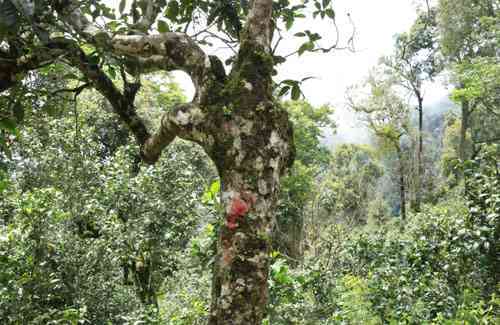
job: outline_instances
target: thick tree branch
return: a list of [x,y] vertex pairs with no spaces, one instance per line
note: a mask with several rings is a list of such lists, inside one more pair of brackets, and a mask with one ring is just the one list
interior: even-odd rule
[[[165,113],[162,117],[161,124],[156,133],[146,140],[142,148],[142,159],[148,163],[155,163],[161,155],[162,150],[172,142],[176,136],[196,142],[203,142],[205,135],[198,127],[201,123],[205,122],[205,115],[198,106],[192,103],[185,104],[180,104],[176,106],[171,110]],[[199,134],[199,137],[194,136]]]
[[49,46],[54,49],[65,49],[68,53],[66,57],[74,67],[78,67],[82,73],[93,85],[110,103],[114,111],[133,133],[138,143],[141,147],[141,156],[145,162],[152,164],[156,162],[159,158],[163,149],[174,140],[176,136],[198,142],[203,142],[205,137],[204,133],[197,127],[206,121],[206,114],[196,105],[192,103],[186,104],[181,104],[164,114],[159,129],[155,134],[151,135],[148,131],[142,119],[137,115],[134,104],[134,100],[137,89],[127,90],[127,85],[136,85],[126,83],[124,92],[123,93],[115,86],[111,80],[96,64],[92,63],[79,47],[74,42],[63,39],[50,42]]
[[201,86],[210,70],[210,62],[208,57],[198,45],[185,34],[172,32],[155,35],[119,35],[115,36],[110,40],[108,45],[115,54],[124,55],[128,58],[128,66],[141,72],[149,72],[161,70],[169,71],[176,70],[181,70],[187,73],[191,77],[197,91]]
[[159,158],[163,149],[169,145],[173,141],[177,135],[178,129],[176,125],[170,121],[169,115],[167,112],[162,118],[160,127],[154,135],[147,139],[143,146],[141,154],[143,160],[148,163],[152,164],[156,162]]
[[72,66],[76,67],[109,102],[112,106],[113,110],[128,127],[131,130],[139,144],[143,145],[150,136],[143,122],[136,113],[133,103],[133,98],[124,94],[116,87],[112,81],[101,69],[98,65],[92,62],[78,46],[74,41],[61,38],[51,41],[48,45],[49,49],[59,49],[67,51],[65,57],[70,62]]
[[[46,47],[41,47],[28,56],[17,58],[8,57],[3,51],[0,55],[0,92],[13,86],[17,79],[17,74],[32,70],[61,58],[67,60],[71,66],[78,68],[92,86],[108,100],[113,110],[132,132],[141,148],[141,157],[150,164],[157,161],[163,149],[177,136],[200,143],[206,141],[207,137],[199,125],[206,121],[205,114],[197,103],[205,103],[209,89],[205,89],[208,80],[221,81],[226,77],[216,72],[221,69],[203,51],[193,40],[183,33],[166,33],[158,35],[112,35],[86,18],[75,1],[56,2],[52,4],[64,22],[72,27],[74,31],[88,42],[101,49],[108,50],[117,55],[124,56],[126,67],[136,74],[160,70],[183,70],[191,76],[196,90],[195,103],[180,105],[173,110],[166,113],[162,119],[160,129],[152,136],[146,128],[145,124],[137,114],[134,105],[134,99],[140,85],[135,83],[128,83],[126,78],[123,92],[119,89],[100,67],[84,53],[75,41],[64,37],[49,40]],[[146,19],[154,20],[155,12],[151,6],[151,16]]]

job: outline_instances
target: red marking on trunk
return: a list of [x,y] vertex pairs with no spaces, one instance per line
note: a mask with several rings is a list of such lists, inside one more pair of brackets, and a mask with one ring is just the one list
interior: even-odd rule
[[229,215],[227,218],[226,226],[231,230],[234,230],[238,226],[236,222],[238,217],[239,216],[233,215]]
[[[238,219],[243,218],[245,214],[249,211],[250,207],[255,201],[251,196],[248,203],[244,200],[239,197],[234,197],[232,201],[231,200],[231,205],[230,210],[226,221],[226,225],[231,231],[238,227]],[[248,196],[243,195],[245,199]]]
[[231,230],[233,230],[237,228],[238,226],[238,224],[237,223],[233,223],[228,221],[226,224],[227,227]]
[[249,208],[248,204],[243,200],[238,197],[235,197],[232,201],[232,203],[230,211],[230,215],[235,216],[242,216],[246,214],[248,212]]

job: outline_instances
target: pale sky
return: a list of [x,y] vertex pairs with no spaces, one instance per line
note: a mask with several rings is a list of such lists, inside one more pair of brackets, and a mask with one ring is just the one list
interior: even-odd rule
[[[308,101],[314,105],[331,104],[336,109],[335,118],[338,125],[338,133],[343,137],[355,138],[359,134],[359,141],[364,141],[365,133],[352,114],[345,109],[344,101],[346,88],[355,83],[362,81],[371,67],[375,66],[380,57],[391,53],[395,34],[408,30],[416,17],[414,0],[338,0],[333,1],[341,38],[340,46],[345,44],[345,40],[351,35],[353,27],[346,13],[350,14],[356,30],[355,37],[355,53],[345,50],[334,51],[328,54],[312,53],[306,53],[300,57],[294,56],[289,58],[286,63],[279,67],[277,80],[288,79],[299,79],[309,76],[317,78],[308,81],[304,84],[302,89]],[[335,38],[335,32],[331,22],[310,19],[305,19],[296,27],[292,28],[291,35],[304,29],[309,29],[322,35],[324,40],[333,40],[322,42],[326,48]],[[428,86],[425,93],[425,103],[430,105],[446,96],[446,91],[438,82]],[[296,37],[282,42],[280,54],[287,54],[298,48],[301,43]],[[187,77],[176,73],[175,78],[186,91],[188,97],[192,96],[193,90]],[[219,49],[216,54],[224,54]]]

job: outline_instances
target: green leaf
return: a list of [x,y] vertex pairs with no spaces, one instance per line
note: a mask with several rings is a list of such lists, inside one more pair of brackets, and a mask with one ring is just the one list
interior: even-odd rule
[[282,83],[290,86],[294,86],[298,84],[299,83],[295,80],[290,79],[286,79],[280,82]]
[[282,56],[274,56],[273,59],[275,64],[280,64],[286,62],[286,58]]
[[176,18],[179,12],[179,5],[177,1],[170,1],[168,4],[168,5],[166,13],[166,17],[172,20],[176,20]]
[[329,8],[325,10],[326,15],[330,18],[333,19],[335,19],[335,11],[333,9]]
[[308,35],[311,43],[312,42],[313,42],[321,39],[322,37],[317,33],[313,33]]
[[124,11],[126,4],[126,0],[121,0],[119,6],[119,11],[121,15]]
[[72,80],[80,80],[80,77],[74,73],[70,72],[65,74],[64,74],[62,78],[62,79],[67,80],[71,79]]
[[285,18],[286,25],[286,29],[289,30],[290,30],[293,25],[294,21],[294,17],[290,15]]
[[217,180],[213,182],[210,187],[210,191],[214,196],[218,194],[220,190],[220,182],[221,181]]
[[116,79],[116,69],[112,66],[108,66],[108,73],[112,79]]
[[97,65],[99,64],[100,58],[98,54],[96,53],[94,53],[88,57],[88,60],[90,64]]
[[302,55],[305,51],[309,51],[313,49],[314,49],[314,45],[311,41],[303,43],[299,48],[298,51],[299,56]]
[[285,86],[283,87],[282,87],[278,94],[278,97],[280,97],[284,95],[289,92],[290,88],[290,86]]
[[202,197],[202,202],[207,203],[212,203],[215,201],[217,201],[217,197],[220,191],[220,182],[219,180],[215,180],[205,192]]
[[159,20],[158,23],[158,31],[161,33],[166,33],[170,31],[170,29],[168,25],[165,21],[161,20]]
[[0,176],[0,193],[2,193],[8,186],[8,181],[4,179],[3,180],[1,174]]
[[[8,175],[3,169],[0,169],[0,193],[1,193],[7,188],[9,184],[9,180]],[[0,140],[0,148],[2,147],[2,143]],[[0,138],[1,141],[4,138]]]
[[293,35],[297,37],[303,37],[307,35],[303,32],[299,32]]
[[300,86],[297,84],[292,87],[292,89],[291,96],[292,100],[298,100],[300,97],[301,93]]
[[115,32],[117,31],[120,25],[119,24],[117,21],[111,21],[107,23],[106,22],[106,27],[112,31]]
[[116,17],[112,10],[106,7],[104,7],[102,11],[102,14],[103,16],[112,20],[116,19]]

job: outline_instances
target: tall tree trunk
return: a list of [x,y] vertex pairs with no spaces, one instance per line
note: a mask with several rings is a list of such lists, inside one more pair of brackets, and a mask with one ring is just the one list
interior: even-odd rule
[[461,104],[461,125],[460,134],[459,153],[459,157],[461,161],[465,161],[467,159],[466,152],[467,131],[469,122],[470,112],[469,101],[465,100],[463,100]]
[[404,175],[404,164],[401,149],[398,145],[396,147],[399,169],[400,201],[401,210],[400,215],[402,220],[405,221],[406,219],[406,189]]
[[[470,114],[470,104],[468,100],[463,100],[461,104],[461,126],[460,131],[459,154],[459,159],[463,162],[468,159],[466,145],[467,147],[467,131],[469,122]],[[463,179],[464,183],[464,192],[468,194],[468,183],[465,171],[464,169],[461,169],[459,176],[460,179]]]
[[254,0],[250,2],[251,9],[248,16],[247,26],[242,34],[241,46],[231,73],[220,94],[219,105],[223,107],[218,124],[209,131],[217,140],[213,144],[209,142],[205,149],[216,165],[221,179],[221,201],[224,208],[224,224],[220,227],[218,241],[218,254],[216,258],[212,288],[212,303],[209,324],[213,325],[240,324],[261,324],[266,314],[268,295],[269,250],[274,223],[274,210],[276,205],[281,177],[293,161],[294,155],[293,133],[291,123],[285,110],[277,104],[272,95],[272,76],[274,63],[270,48],[272,36],[272,0]]
[[415,187],[416,193],[414,207],[414,211],[420,212],[420,208],[422,195],[422,189],[424,168],[423,167],[423,98],[420,96],[418,96],[418,143],[417,160],[417,164],[418,164],[417,168],[416,189]]

